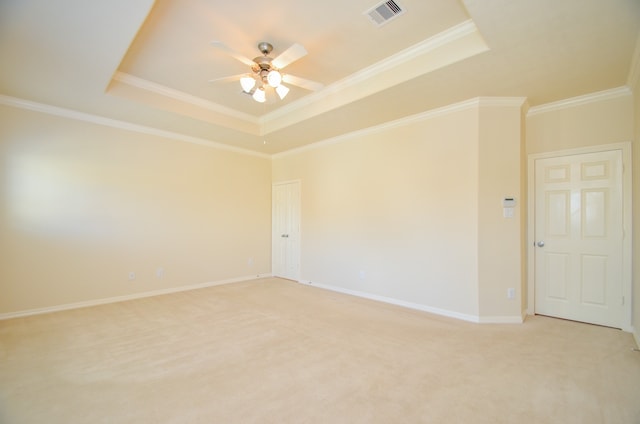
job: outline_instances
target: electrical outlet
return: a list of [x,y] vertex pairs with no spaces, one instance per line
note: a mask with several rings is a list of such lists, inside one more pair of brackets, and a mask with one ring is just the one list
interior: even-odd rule
[[160,267],[156,269],[156,276],[158,279],[162,279],[164,276],[164,269],[161,267]]
[[134,272],[129,272],[128,277],[129,280],[135,280],[136,276],[136,273]]
[[510,299],[515,299],[515,288],[508,288],[507,291],[507,298]]

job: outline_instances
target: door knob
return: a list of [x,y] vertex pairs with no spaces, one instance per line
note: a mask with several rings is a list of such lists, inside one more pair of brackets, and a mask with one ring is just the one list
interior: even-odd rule
[[545,243],[544,241],[539,241],[535,244],[539,247],[544,247]]

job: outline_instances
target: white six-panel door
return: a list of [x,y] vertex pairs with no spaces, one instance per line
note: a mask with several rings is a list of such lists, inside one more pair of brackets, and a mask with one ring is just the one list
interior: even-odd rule
[[623,230],[622,155],[619,149],[605,152],[589,153],[539,159],[535,160],[535,237],[533,249],[535,249],[535,313],[620,328],[623,314]]
[[298,281],[299,280],[300,268],[300,182],[289,182],[288,183],[274,184],[272,190],[272,275]]

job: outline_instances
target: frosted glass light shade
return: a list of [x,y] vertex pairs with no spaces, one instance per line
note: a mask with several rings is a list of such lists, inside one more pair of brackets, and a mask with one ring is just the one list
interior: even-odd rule
[[261,87],[256,90],[255,91],[252,97],[253,97],[254,100],[261,103],[265,102],[266,98],[265,92],[263,88]]
[[279,71],[273,70],[268,73],[267,77],[267,81],[270,86],[276,88],[274,87],[278,87],[281,84],[282,80],[282,76]]
[[289,90],[289,88],[283,85],[279,85],[275,90],[280,98],[280,99],[284,99],[284,97],[288,94]]
[[248,93],[255,86],[256,82],[254,78],[249,76],[245,76],[240,79],[240,83],[243,90],[244,91]]

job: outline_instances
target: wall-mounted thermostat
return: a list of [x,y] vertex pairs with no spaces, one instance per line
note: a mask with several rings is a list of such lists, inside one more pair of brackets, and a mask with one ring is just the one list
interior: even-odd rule
[[503,202],[503,217],[506,218],[513,218],[514,216],[514,207],[516,206],[516,202],[515,198],[511,197],[504,197]]
[[506,208],[512,208],[516,206],[516,202],[515,198],[511,197],[505,197],[503,200],[503,207]]

